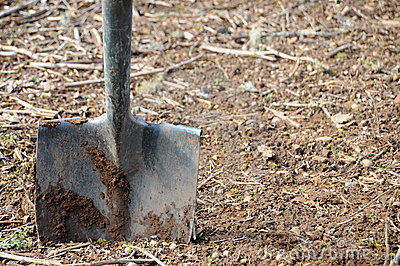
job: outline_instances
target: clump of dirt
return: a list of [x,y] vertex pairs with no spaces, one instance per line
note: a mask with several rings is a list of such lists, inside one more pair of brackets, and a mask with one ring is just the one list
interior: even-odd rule
[[50,210],[51,216],[49,223],[52,228],[51,229],[54,236],[62,242],[66,242],[70,240],[69,238],[72,234],[68,231],[67,222],[68,220],[73,219],[74,222],[82,225],[88,229],[92,229],[93,225],[99,228],[105,228],[109,222],[107,218],[102,215],[98,209],[94,206],[93,202],[89,197],[81,196],[70,190],[65,189],[59,186],[55,187],[49,186],[48,190],[41,196],[46,202],[46,207]]
[[40,126],[49,128],[53,128],[61,124],[62,123],[58,120],[50,120],[48,121],[42,121],[40,124]]
[[[172,207],[173,211],[167,210],[165,213],[168,218],[164,219],[150,211],[143,219],[141,224],[145,225],[148,231],[147,234],[150,235],[157,235],[161,239],[166,239],[170,240],[172,239],[177,241],[186,242],[188,238],[189,231],[191,218],[190,213],[191,206],[187,206],[182,208],[183,212],[183,217],[179,214],[180,212],[173,203]],[[179,215],[174,217],[174,213],[175,214]]]
[[130,198],[129,200],[130,187],[126,177],[122,169],[118,168],[114,163],[105,156],[103,152],[96,147],[92,146],[86,149],[91,156],[91,158],[95,166],[100,172],[100,176],[101,182],[107,187],[107,195],[110,200],[106,202],[112,213],[113,217],[110,222],[108,230],[113,240],[121,241],[126,235],[129,235],[129,225],[130,217],[129,208]]
[[148,229],[148,234],[151,235],[157,235],[162,239],[171,239],[171,236],[174,229],[173,226],[173,214],[171,213],[167,213],[168,217],[165,221],[165,225],[161,218],[153,213],[154,212],[150,212],[144,217],[143,222],[144,220],[143,224],[145,224]]
[[68,122],[75,125],[80,125],[85,123],[89,120],[86,118],[75,118],[77,119],[73,119],[66,121]]

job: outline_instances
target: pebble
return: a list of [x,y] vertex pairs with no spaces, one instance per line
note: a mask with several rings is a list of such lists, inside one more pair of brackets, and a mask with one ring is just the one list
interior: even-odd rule
[[223,253],[223,257],[228,257],[229,255],[229,251],[227,250],[226,249]]
[[301,233],[300,228],[298,227],[294,227],[290,229],[290,232],[295,233],[293,234],[300,235]]
[[347,189],[354,186],[354,183],[350,182],[346,182],[345,184],[345,188]]
[[132,248],[128,246],[126,248],[125,246],[124,253],[126,254],[130,253],[132,250]]
[[169,247],[170,250],[174,250],[177,246],[176,244],[172,242]]
[[355,111],[360,110],[360,106],[358,104],[354,103],[351,105],[351,109],[355,110],[357,110]]
[[279,124],[283,121],[281,119],[277,117],[273,117],[271,121],[272,124]]
[[400,94],[398,95],[397,95],[394,101],[395,104],[399,104],[400,102]]
[[149,244],[151,247],[152,245],[152,247],[157,245],[157,241],[153,240],[151,240]]
[[218,252],[213,252],[215,253],[212,253],[211,259],[214,260],[219,258],[219,256]]
[[373,162],[371,160],[367,159],[363,159],[361,162],[362,165],[367,168],[373,166]]

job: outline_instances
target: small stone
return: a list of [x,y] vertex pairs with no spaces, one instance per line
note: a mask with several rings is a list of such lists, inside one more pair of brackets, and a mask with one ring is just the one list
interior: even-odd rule
[[262,156],[267,158],[271,158],[275,156],[274,152],[265,145],[261,145],[257,147],[258,152],[262,153]]
[[135,262],[131,262],[126,265],[128,266],[136,266],[139,264],[133,263]]
[[310,65],[307,65],[307,70],[308,72],[312,72],[313,70],[313,69],[312,65],[308,64]]
[[277,117],[273,117],[271,121],[272,124],[276,125],[281,123],[283,121],[281,119]]
[[199,88],[201,89],[196,90],[196,96],[197,96],[201,98],[207,99],[211,97],[210,92],[208,89],[209,88],[203,87]]
[[337,114],[333,116],[332,115],[332,119],[336,122],[334,123],[342,124],[347,122],[351,120],[352,118],[353,120],[353,115],[351,114],[345,114],[339,113]]
[[332,140],[332,137],[324,136],[323,137],[319,137],[314,140],[316,141],[327,142]]
[[367,168],[373,166],[373,162],[371,160],[367,159],[363,159],[361,162],[362,165]]
[[226,249],[223,253],[223,257],[228,257],[229,255],[229,251],[227,250]]
[[398,95],[397,95],[394,101],[395,104],[399,104],[400,102],[400,94]]
[[345,188],[347,189],[354,186],[354,183],[350,182],[346,182],[345,184]]
[[177,246],[176,244],[172,242],[169,247],[170,250],[174,250]]
[[238,262],[241,264],[246,264],[247,262],[247,260],[243,258],[244,259],[242,259]]
[[188,40],[190,41],[191,40],[194,38],[194,35],[189,32],[185,31],[184,33],[183,31],[183,37]]
[[132,250],[133,249],[129,246],[127,246],[126,248],[125,246],[124,253],[126,254],[130,253]]
[[53,249],[54,250],[50,250],[47,255],[47,257],[50,257],[54,255],[55,254],[55,250]]
[[218,252],[213,252],[215,253],[212,253],[211,259],[214,260],[219,258],[219,256]]
[[251,200],[251,196],[247,196],[242,200],[245,202],[250,202]]
[[300,235],[301,233],[300,228],[298,227],[294,227],[289,231],[297,235]]
[[358,104],[354,103],[351,105],[351,109],[356,111],[360,110],[360,106]]
[[157,245],[157,241],[153,240],[151,240],[149,244],[149,245],[153,247]]

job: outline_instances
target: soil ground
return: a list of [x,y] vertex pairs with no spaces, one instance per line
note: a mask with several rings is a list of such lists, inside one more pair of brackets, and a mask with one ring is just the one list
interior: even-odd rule
[[[137,1],[132,36],[132,73],[170,67],[200,55],[196,60],[173,69],[167,73],[142,75],[131,79],[132,112],[149,122],[158,123],[166,121],[202,129],[198,198],[196,217],[197,239],[189,244],[153,239],[116,242],[97,241],[43,246],[38,242],[35,227],[33,174],[38,121],[57,118],[93,118],[105,113],[104,87],[101,83],[71,87],[72,82],[103,78],[101,8],[100,1],[80,0],[62,1],[50,0],[41,2],[0,18],[0,53],[0,249],[9,254],[18,254],[25,257],[69,263],[91,263],[124,258],[135,259],[150,259],[142,251],[148,251],[167,265],[182,264],[286,264],[388,264],[398,251],[400,243],[400,157],[399,153],[400,63],[400,4],[397,0],[315,1],[221,1]],[[0,12],[22,3],[2,0]],[[23,262],[7,259],[1,254],[1,264],[19,264]],[[235,55],[232,51],[252,51],[251,56]],[[228,50],[212,51],[213,47],[232,49]]]

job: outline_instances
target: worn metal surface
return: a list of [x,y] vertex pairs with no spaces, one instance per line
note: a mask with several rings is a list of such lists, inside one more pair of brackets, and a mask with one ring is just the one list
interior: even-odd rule
[[[147,123],[137,117],[133,117],[129,111],[129,88],[131,21],[132,0],[103,0],[105,67],[106,114],[96,119],[81,123],[63,121],[39,126],[37,150],[36,175],[36,207],[37,227],[41,241],[83,241],[89,239],[133,239],[139,236],[159,235],[164,238],[174,238],[189,241],[193,232],[198,168],[199,162],[200,130],[183,126],[176,126],[166,123],[156,125]],[[123,187],[125,181],[129,184]],[[96,151],[98,157],[93,156]]]

